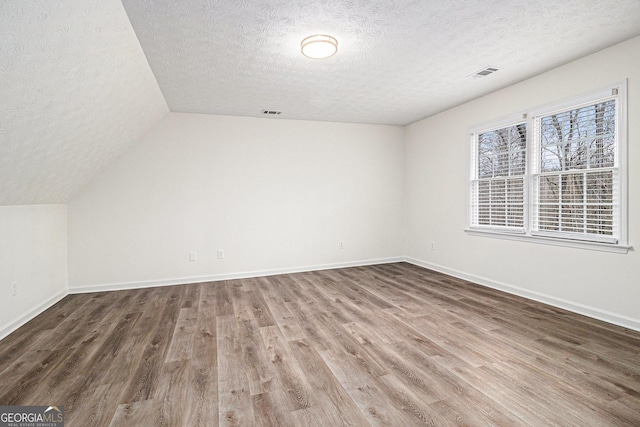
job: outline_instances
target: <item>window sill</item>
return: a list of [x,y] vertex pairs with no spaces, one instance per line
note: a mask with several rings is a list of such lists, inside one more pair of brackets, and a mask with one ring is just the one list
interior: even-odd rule
[[464,229],[467,234],[474,236],[488,237],[511,240],[566,247],[607,252],[613,253],[626,254],[630,251],[633,251],[633,247],[624,245],[605,243],[553,238],[549,237],[533,236],[520,233],[513,233],[494,230],[474,229]]

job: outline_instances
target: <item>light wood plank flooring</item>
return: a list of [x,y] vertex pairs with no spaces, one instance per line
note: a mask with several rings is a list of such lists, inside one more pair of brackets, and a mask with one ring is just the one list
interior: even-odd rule
[[640,333],[611,325],[403,263],[218,282],[93,294],[71,295],[0,342],[0,405],[65,405],[67,426],[412,426],[640,426]]

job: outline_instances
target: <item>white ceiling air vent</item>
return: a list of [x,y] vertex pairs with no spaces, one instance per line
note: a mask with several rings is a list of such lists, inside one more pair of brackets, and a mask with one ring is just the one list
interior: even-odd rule
[[492,66],[488,66],[470,75],[469,77],[478,78],[482,78],[499,71],[499,68],[497,67]]
[[262,115],[273,116],[282,114],[281,113],[281,111],[269,110],[262,110]]

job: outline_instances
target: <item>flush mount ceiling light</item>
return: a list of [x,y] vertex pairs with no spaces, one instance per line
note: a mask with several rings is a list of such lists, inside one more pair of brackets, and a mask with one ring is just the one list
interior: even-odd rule
[[329,57],[333,55],[337,52],[338,44],[337,40],[334,37],[326,35],[313,35],[303,39],[301,43],[301,48],[302,54],[310,58],[317,59],[321,59]]

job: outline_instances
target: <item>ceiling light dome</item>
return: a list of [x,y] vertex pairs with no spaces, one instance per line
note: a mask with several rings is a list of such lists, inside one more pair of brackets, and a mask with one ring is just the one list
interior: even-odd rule
[[333,37],[328,35],[313,35],[303,39],[301,43],[301,48],[302,54],[310,58],[317,59],[327,58],[333,55],[337,52],[338,44],[337,40]]

